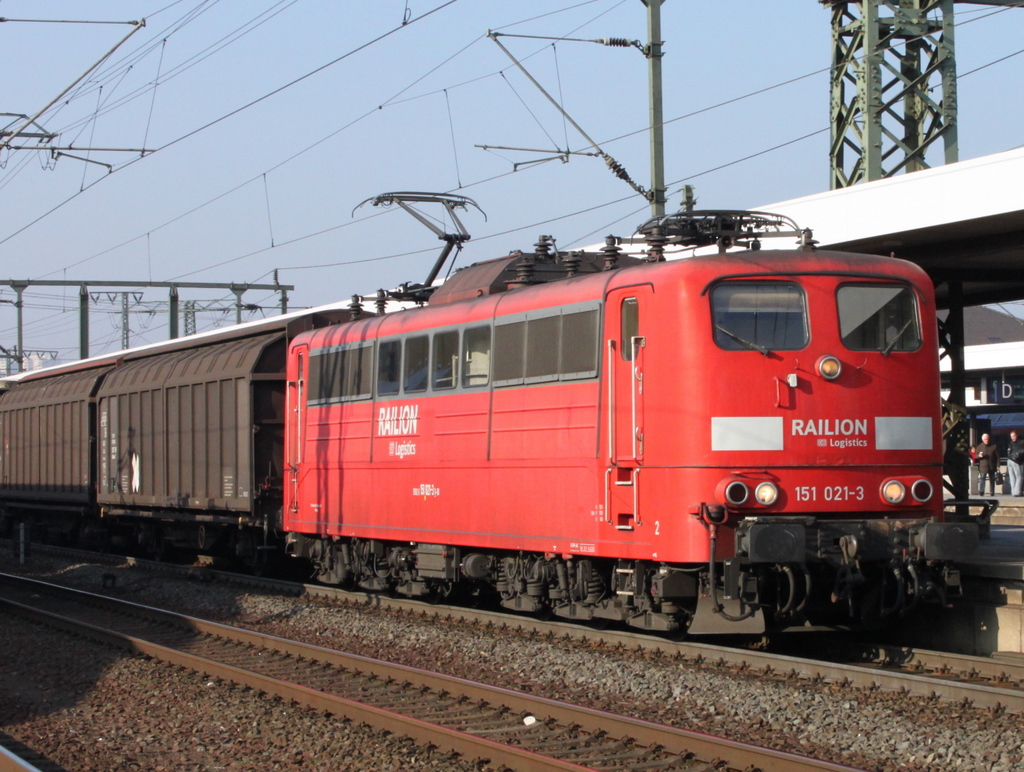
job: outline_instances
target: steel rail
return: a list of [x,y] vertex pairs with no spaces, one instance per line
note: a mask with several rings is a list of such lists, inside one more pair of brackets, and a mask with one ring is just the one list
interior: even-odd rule
[[[975,707],[1024,713],[1024,658],[1019,664],[1012,661],[894,646],[867,646],[860,663],[835,663],[810,658],[690,641],[673,641],[648,634],[611,630],[597,630],[569,622],[547,621],[500,612],[443,605],[427,605],[417,600],[387,597],[378,593],[252,577],[214,569],[202,569],[212,576],[243,585],[269,587],[298,596],[316,597],[384,608],[400,609],[443,621],[461,620],[498,628],[516,629],[568,640],[581,640],[631,650],[657,652],[691,662],[712,664],[776,676],[784,674],[807,680],[819,680],[890,691],[905,691],[918,696],[939,698],[955,702],[970,701]],[[123,556],[119,562],[162,570],[177,570],[181,568]],[[1001,684],[1020,683],[1020,687],[971,682],[979,677]],[[97,559],[95,555],[65,548],[56,548],[61,551]]]
[[839,648],[850,651],[850,657],[859,656],[863,659],[862,667],[925,671],[938,677],[981,678],[1000,682],[1016,681],[1024,687],[1024,655],[1003,655],[992,658],[919,649],[914,647],[882,644],[864,645],[842,643]]
[[[79,599],[91,604],[129,610],[133,614],[255,648],[270,649],[290,657],[313,660],[382,679],[410,683],[418,688],[458,695],[476,703],[498,704],[518,714],[535,716],[542,721],[631,740],[641,747],[659,747],[669,754],[720,761],[737,770],[755,768],[768,772],[857,772],[855,768],[623,716],[498,687],[302,643],[43,582],[0,574],[0,579]],[[168,662],[251,687],[267,693],[411,737],[416,741],[523,770],[581,770],[592,769],[390,711],[182,651],[132,635],[78,621],[2,597],[0,604],[74,633],[86,630],[94,638]]]
[[0,746],[0,772],[42,772],[41,768],[34,765],[6,748]]

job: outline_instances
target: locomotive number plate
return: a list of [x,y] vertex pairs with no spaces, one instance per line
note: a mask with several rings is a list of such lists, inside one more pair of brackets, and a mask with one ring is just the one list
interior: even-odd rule
[[856,487],[844,486],[824,486],[819,494],[818,486],[797,486],[796,491],[796,501],[816,501],[820,499],[826,501],[862,501],[864,497],[864,489],[861,485]]

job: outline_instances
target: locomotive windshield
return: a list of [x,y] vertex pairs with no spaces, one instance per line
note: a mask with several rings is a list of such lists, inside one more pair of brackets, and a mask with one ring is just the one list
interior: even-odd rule
[[910,287],[903,285],[843,285],[837,291],[837,303],[842,341],[848,349],[862,351],[880,351],[884,356],[893,351],[915,351],[921,346],[921,336],[914,294]]
[[772,350],[794,350],[804,348],[808,342],[808,329],[805,297],[800,287],[795,283],[771,281],[767,282],[730,282],[719,285],[711,292],[715,343],[725,350],[755,350],[765,354]]

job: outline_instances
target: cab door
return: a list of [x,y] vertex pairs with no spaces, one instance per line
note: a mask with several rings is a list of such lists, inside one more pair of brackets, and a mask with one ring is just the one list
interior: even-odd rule
[[[308,513],[300,512],[300,496],[301,481],[308,470],[308,466],[305,462],[307,422],[306,412],[307,404],[307,385],[309,354],[308,345],[302,345],[293,350],[295,366],[287,385],[287,402],[286,407],[287,423],[289,430],[287,434],[285,471],[286,475],[286,498],[285,505],[288,519],[301,522]],[[302,525],[312,525],[307,522]]]
[[645,332],[653,290],[649,284],[610,291],[606,299],[605,355],[606,417],[606,461],[605,484],[606,520],[620,530],[631,530],[641,524],[640,482],[644,456],[644,364],[647,341]]

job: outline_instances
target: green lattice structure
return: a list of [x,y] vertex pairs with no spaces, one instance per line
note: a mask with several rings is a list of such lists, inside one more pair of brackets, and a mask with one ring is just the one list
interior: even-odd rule
[[[832,14],[830,187],[834,189],[929,167],[928,156],[949,163],[958,161],[956,74],[953,0],[819,0]],[[1019,5],[1019,0],[955,0],[977,5],[1008,6]]]

